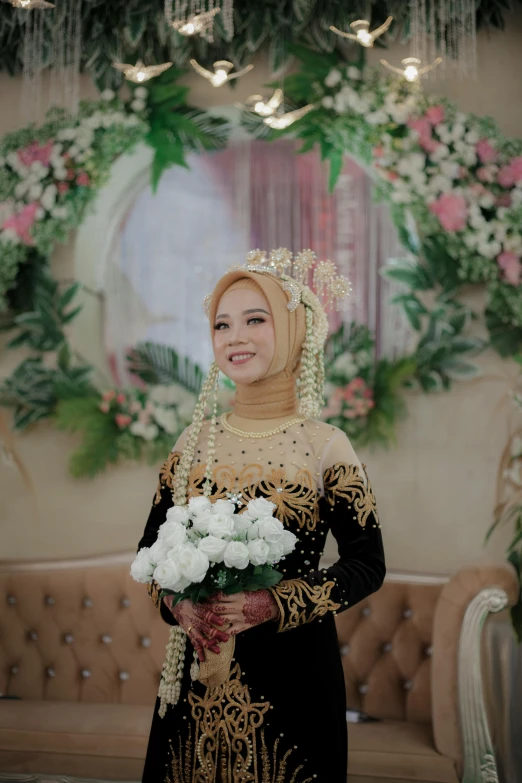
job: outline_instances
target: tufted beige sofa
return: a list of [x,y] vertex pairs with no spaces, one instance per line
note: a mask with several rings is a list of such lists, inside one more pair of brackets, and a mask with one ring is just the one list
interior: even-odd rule
[[[132,582],[128,572],[131,554],[68,562],[0,565],[0,693],[17,699],[0,700],[0,780],[61,780],[64,776],[100,780],[140,780],[152,714],[168,632],[144,587]],[[346,682],[348,706],[364,710],[382,721],[349,726],[349,783],[374,783],[416,781],[476,783],[481,780],[496,781],[495,762],[484,708],[480,662],[480,635],[485,616],[517,601],[518,587],[514,571],[507,563],[466,568],[450,579],[392,574],[378,593],[336,618]]]

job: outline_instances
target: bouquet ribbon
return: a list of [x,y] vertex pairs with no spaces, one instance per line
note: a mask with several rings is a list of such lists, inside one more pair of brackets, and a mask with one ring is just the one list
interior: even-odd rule
[[[198,680],[207,687],[212,689],[218,687],[226,682],[229,678],[231,665],[235,649],[235,636],[230,636],[228,640],[220,643],[220,653],[215,653],[205,648],[205,660],[199,663],[199,673]],[[222,627],[225,632],[227,627]]]

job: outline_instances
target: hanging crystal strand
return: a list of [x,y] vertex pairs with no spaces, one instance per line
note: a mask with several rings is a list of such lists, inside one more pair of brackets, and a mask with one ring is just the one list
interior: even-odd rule
[[226,39],[229,41],[233,39],[234,33],[233,0],[222,0],[222,7],[221,11],[223,23],[224,31],[225,29]]
[[81,0],[67,0],[62,7],[63,12],[61,18],[57,18],[53,33],[53,65],[50,78],[50,105],[60,105],[73,115],[77,113],[79,100],[80,82],[81,36]]
[[44,11],[38,10],[27,10],[26,14],[24,44],[23,83],[21,94],[21,111],[23,122],[28,123],[40,120],[42,104],[42,74],[44,58],[44,38],[43,34],[44,24]]
[[411,36],[410,52],[412,57],[418,57],[424,65],[427,59],[427,25],[426,0],[410,0]]

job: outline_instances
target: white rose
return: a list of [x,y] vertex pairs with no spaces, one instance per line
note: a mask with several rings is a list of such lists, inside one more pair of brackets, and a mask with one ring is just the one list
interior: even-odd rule
[[106,89],[102,91],[101,95],[101,99],[108,102],[113,100],[115,97],[115,92],[110,89]]
[[[63,220],[67,219],[68,215],[68,209],[64,206],[60,206],[58,207],[54,207],[51,212],[52,217],[58,219]],[[131,426],[131,432],[132,430],[132,424]]]
[[268,544],[263,539],[256,539],[248,543],[248,550],[251,563],[256,566],[266,564],[270,548]]
[[232,541],[227,544],[224,556],[224,562],[226,566],[230,568],[245,569],[249,563],[249,549],[245,544],[236,541]]
[[29,190],[29,197],[31,200],[35,200],[39,199],[43,192],[43,186],[39,183],[32,185]]
[[212,505],[210,500],[204,496],[198,496],[189,499],[188,508],[191,513],[197,513],[204,510],[211,510]]
[[264,517],[259,520],[258,524],[259,536],[270,544],[281,541],[284,528],[283,524],[278,520],[272,517]]
[[207,534],[209,531],[209,523],[213,517],[211,511],[208,509],[201,509],[198,513],[194,514],[192,520],[192,525],[193,529],[203,534]]
[[155,406],[153,413],[154,418],[157,424],[170,434],[174,434],[178,429],[178,420],[174,409],[161,406]]
[[280,561],[284,554],[284,547],[282,537],[280,541],[269,544],[269,551],[267,557],[267,562],[270,564],[274,564]]
[[347,77],[353,80],[357,80],[361,79],[361,73],[360,69],[355,66],[350,66],[346,69]]
[[259,538],[260,537],[259,530],[259,523],[257,522],[252,522],[252,523],[247,531],[247,538],[250,540],[254,540]]
[[331,110],[334,106],[334,100],[332,96],[327,95],[322,98],[322,105],[326,108]]
[[248,519],[257,519],[260,517],[264,517],[271,516],[276,507],[274,503],[266,500],[265,498],[260,497],[249,501],[246,509],[244,513]]
[[177,520],[169,520],[161,525],[158,532],[158,537],[169,550],[174,550],[186,542],[187,534],[186,529],[182,522]]
[[153,575],[154,580],[158,583],[161,588],[171,590],[175,592],[180,592],[187,587],[189,583],[182,573],[178,563],[173,556],[162,561],[156,568]]
[[369,113],[365,116],[367,121],[370,125],[377,125],[386,123],[388,120],[388,115],[382,110],[377,110]]
[[130,105],[133,110],[137,112],[143,111],[145,109],[146,105],[144,101],[137,99],[132,101]]
[[235,512],[235,508],[233,503],[231,501],[223,499],[217,499],[212,506],[212,513],[217,514],[229,516],[233,516]]
[[179,506],[177,505],[172,507],[167,511],[166,518],[167,521],[175,521],[180,522],[185,526],[189,519],[189,510],[187,506]]
[[150,548],[149,553],[149,557],[152,564],[157,565],[161,562],[168,557],[168,549],[162,539],[158,537],[158,538]]
[[209,559],[207,555],[192,544],[188,543],[180,546],[176,553],[176,559],[183,576],[191,582],[198,583],[204,580],[209,567]]
[[41,203],[44,208],[48,211],[52,209],[55,203],[57,192],[58,192],[56,186],[51,184],[52,185],[47,186],[41,198]]
[[285,556],[291,553],[295,548],[297,541],[297,536],[290,531],[284,529],[282,537],[282,541],[284,553]]
[[249,534],[248,532],[254,523],[243,515],[236,514],[238,515],[234,515],[234,534],[242,537]]
[[219,538],[224,538],[233,534],[234,530],[234,518],[223,514],[211,515],[208,525],[208,532],[213,535]]
[[140,549],[131,565],[130,574],[134,580],[143,583],[149,582],[152,578],[154,571],[154,567],[149,556],[150,550],[148,547],[144,547]]
[[333,87],[341,80],[342,76],[339,70],[334,68],[329,72],[324,81],[324,84],[328,87]]
[[148,91],[145,87],[141,86],[139,86],[134,90],[134,94],[137,98],[144,99],[148,96]]
[[339,355],[335,360],[332,366],[336,371],[342,372],[349,376],[356,375],[358,369],[353,357],[353,355],[348,352]]
[[209,535],[204,538],[200,539],[198,543],[198,547],[208,558],[210,562],[215,562],[219,563],[223,561],[225,550],[228,544],[227,541],[212,535]]

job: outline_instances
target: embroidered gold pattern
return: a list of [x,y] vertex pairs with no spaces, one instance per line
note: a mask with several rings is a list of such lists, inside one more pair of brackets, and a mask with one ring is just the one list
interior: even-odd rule
[[281,758],[278,759],[280,739],[279,737],[275,739],[271,758],[265,741],[264,728],[261,731],[261,778],[260,783],[309,783],[313,780],[312,777],[302,778],[298,778],[298,775],[302,770],[305,765],[299,764],[292,774],[288,769],[288,762],[289,758],[293,752],[293,749],[287,750]]
[[[368,479],[366,486],[357,465],[349,465],[345,463],[337,463],[325,471],[324,478],[325,495],[329,504],[333,507],[338,497],[346,500],[353,508],[356,514],[359,525],[364,528],[370,514],[374,514],[375,522],[379,526],[379,521],[375,496]],[[366,465],[362,466],[366,475]]]
[[268,701],[257,703],[252,702],[248,686],[242,683],[240,677],[241,671],[238,663],[231,670],[230,676],[226,683],[213,689],[206,688],[204,696],[200,697],[194,692],[189,692],[188,699],[195,724],[193,775],[191,783],[214,783],[221,780],[231,783],[259,783],[259,761],[256,730],[263,724],[265,713],[271,708]]
[[193,779],[192,775],[193,755],[193,745],[192,730],[189,725],[188,734],[187,738],[182,738],[181,732],[178,736],[177,741],[178,748],[176,754],[174,751],[172,741],[169,739],[170,753],[170,762],[171,768],[164,779],[166,783],[192,783]]
[[153,580],[149,583],[147,583],[147,590],[155,606],[159,610],[161,610],[160,603],[161,599],[160,598],[160,589],[157,583]]
[[341,604],[334,602],[330,597],[332,591],[336,585],[334,581],[327,581],[319,585],[312,586],[302,579],[290,579],[282,581],[274,587],[269,588],[277,603],[280,611],[280,615],[278,631],[281,632],[312,621],[317,617],[321,617],[330,611],[335,611],[340,608]]
[[162,488],[167,487],[172,491],[174,474],[182,454],[179,452],[171,452],[162,466],[160,471],[158,484],[154,500],[154,505],[157,505],[161,500],[161,492]]

